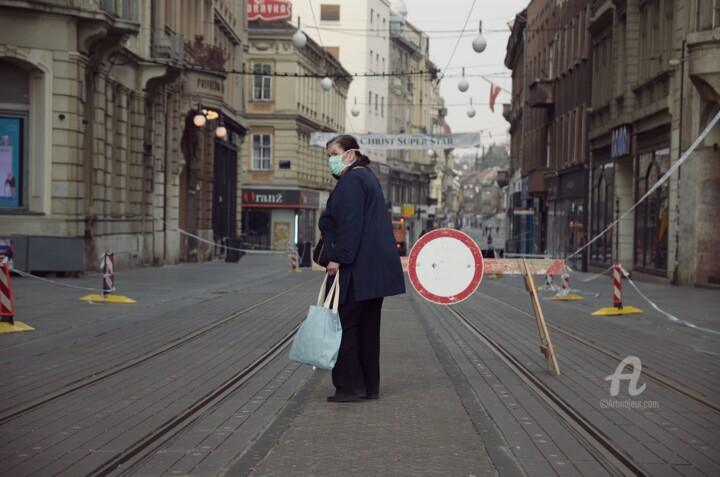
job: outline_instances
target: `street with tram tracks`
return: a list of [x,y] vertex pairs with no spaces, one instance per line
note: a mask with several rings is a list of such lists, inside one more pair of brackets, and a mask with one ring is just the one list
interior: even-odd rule
[[[449,307],[428,303],[414,291],[384,302],[381,400],[335,405],[324,402],[333,389],[327,373],[288,361],[288,344],[314,298],[323,275],[319,272],[290,273],[286,256],[247,256],[238,264],[216,262],[120,272],[117,279],[123,293],[139,301],[133,305],[99,305],[77,301],[80,291],[26,278],[14,278],[18,316],[37,331],[2,335],[2,394],[0,418],[0,469],[4,475],[334,475],[350,468],[347,474],[484,475],[715,475],[720,469],[717,363],[719,335],[675,323],[653,310],[635,316],[595,317],[589,313],[611,300],[608,277],[572,284],[586,299],[578,302],[551,302],[552,291],[539,291],[549,331],[557,351],[560,377],[547,372],[529,297],[519,276],[485,277],[477,291],[463,302]],[[715,290],[678,290],[658,285],[642,284],[643,290],[669,312],[693,320],[703,329],[713,329],[718,296]],[[638,386],[645,385],[641,395],[630,396],[627,380],[614,397],[607,378],[628,355],[643,361]],[[93,287],[98,274],[76,279],[52,279],[62,284]],[[626,300],[641,307],[640,298],[626,291]]]

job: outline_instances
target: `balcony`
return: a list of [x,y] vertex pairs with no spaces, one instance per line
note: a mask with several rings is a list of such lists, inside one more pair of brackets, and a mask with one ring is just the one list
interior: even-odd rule
[[537,108],[549,108],[554,107],[555,91],[555,80],[544,80],[536,79],[529,85],[528,103],[530,107]]
[[[117,19],[129,22],[137,23],[139,20],[139,0],[100,0],[100,9],[109,15]],[[84,0],[86,1],[78,0],[78,2],[87,3],[93,3],[92,1]]]

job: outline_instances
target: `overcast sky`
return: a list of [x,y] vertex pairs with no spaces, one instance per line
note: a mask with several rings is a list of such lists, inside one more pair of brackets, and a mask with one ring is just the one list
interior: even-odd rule
[[[482,133],[482,141],[486,144],[493,140],[497,142],[506,141],[508,124],[502,116],[502,102],[509,102],[510,95],[503,91],[496,100],[495,113],[491,112],[488,105],[490,85],[485,79],[474,75],[482,75],[507,90],[511,89],[510,71],[504,65],[507,43],[510,32],[507,23],[528,5],[529,0],[475,0],[472,10],[473,0],[405,0],[409,20],[430,35],[430,58],[445,74],[441,84],[441,92],[448,108],[448,116],[446,120],[454,132],[473,132],[490,129],[491,139],[487,132]],[[472,47],[472,40],[478,35],[480,19],[483,23],[483,33],[487,42],[487,49],[482,53],[476,53]],[[457,85],[460,79],[462,66],[466,68],[465,73],[470,85],[465,94],[459,91]],[[467,115],[471,97],[477,113],[471,120]],[[467,19],[466,32],[462,37],[452,58],[451,54]]]

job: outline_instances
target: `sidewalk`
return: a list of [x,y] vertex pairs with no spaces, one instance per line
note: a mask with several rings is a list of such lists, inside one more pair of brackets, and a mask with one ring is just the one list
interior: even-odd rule
[[[325,375],[319,386],[308,398],[305,408],[252,475],[272,476],[303,475],[498,475],[486,451],[483,438],[473,426],[454,388],[453,383],[441,365],[406,295],[385,299],[382,329],[381,385],[379,400],[339,404],[326,402],[326,397],[334,392],[329,372],[315,371]],[[226,475],[244,475],[252,469],[243,468],[241,462]]]

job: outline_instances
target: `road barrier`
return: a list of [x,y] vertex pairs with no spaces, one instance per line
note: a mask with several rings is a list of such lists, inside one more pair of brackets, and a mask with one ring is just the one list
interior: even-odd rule
[[10,269],[7,257],[6,256],[0,264],[0,334],[6,333],[26,331],[31,331],[35,329],[21,322],[14,320],[15,313],[10,274]]

